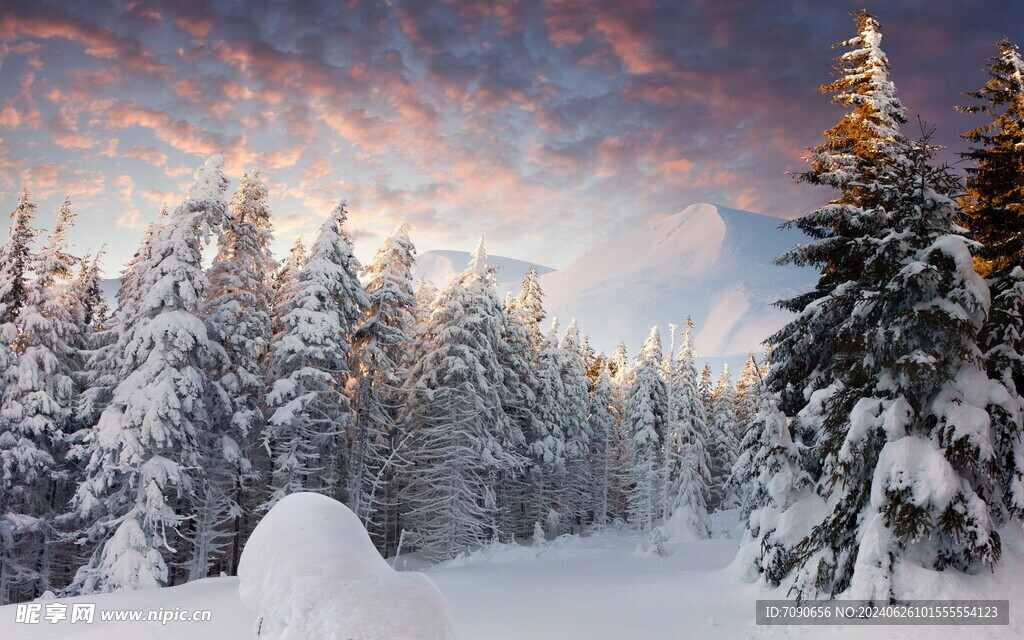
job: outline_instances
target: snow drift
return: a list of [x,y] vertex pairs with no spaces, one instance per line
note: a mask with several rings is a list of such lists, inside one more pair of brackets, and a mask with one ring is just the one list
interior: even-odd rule
[[447,602],[430,580],[422,574],[395,572],[379,555],[357,517],[347,507],[332,499],[315,493],[297,493],[286,497],[273,507],[256,528],[243,551],[239,568],[239,593],[243,604],[257,612],[255,636],[262,640],[449,640],[455,637]]

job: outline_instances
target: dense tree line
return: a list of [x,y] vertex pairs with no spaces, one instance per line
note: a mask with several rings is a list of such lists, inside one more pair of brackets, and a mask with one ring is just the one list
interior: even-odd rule
[[316,491],[348,503],[386,556],[413,549],[441,561],[492,541],[547,539],[620,520],[649,533],[655,551],[668,536],[711,536],[709,511],[738,507],[746,526],[741,554],[751,573],[800,597],[841,595],[885,601],[899,595],[898,568],[905,561],[968,572],[999,561],[999,527],[1024,515],[1024,456],[1021,385],[1024,380],[1024,65],[1012,44],[1002,41],[974,105],[962,108],[990,119],[963,136],[971,145],[966,183],[935,161],[930,132],[915,142],[901,133],[907,117],[891,80],[877,19],[863,11],[826,90],[848,112],[812,152],[810,166],[797,180],[835,189],[834,199],[791,223],[810,236],[779,262],[818,267],[822,275],[814,289],[780,303],[796,317],[768,341],[765,359],[750,356],[735,383],[726,366],[716,381],[709,365],[699,373],[692,321],[673,327],[667,350],[656,327],[633,359],[623,344],[611,355],[595,353],[578,326],[546,318],[536,269],[502,299],[482,239],[467,268],[442,289],[414,278],[416,252],[406,225],[394,230],[365,267],[355,258],[344,202],[332,209],[308,248],[299,241],[280,265],[271,253],[272,217],[258,171],[246,173],[231,199],[219,156],[199,167],[188,195],[173,211],[163,210],[124,269],[115,306],[109,309],[100,287],[100,256],[74,257],[66,235],[76,218],[67,200],[45,238],[34,226],[35,207],[27,190],[13,211],[0,263],[0,603],[32,599],[47,591],[89,593],[159,586],[235,571],[245,540],[262,514],[290,492]]

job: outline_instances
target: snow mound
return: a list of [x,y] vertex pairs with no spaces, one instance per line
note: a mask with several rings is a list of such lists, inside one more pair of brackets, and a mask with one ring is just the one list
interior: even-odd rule
[[690,507],[682,507],[675,510],[662,527],[667,542],[690,542],[709,538],[710,528],[710,518],[706,512],[702,513],[697,511]]
[[283,498],[259,523],[244,549],[239,566],[241,602],[258,613],[253,634],[261,640],[448,640],[455,638],[447,602],[431,581],[420,573],[397,573],[381,558],[358,519],[348,508],[333,499],[315,493],[296,493]]

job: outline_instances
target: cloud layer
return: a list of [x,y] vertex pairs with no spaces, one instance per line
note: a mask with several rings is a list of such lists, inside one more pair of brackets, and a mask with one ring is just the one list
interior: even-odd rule
[[29,186],[40,201],[44,226],[67,194],[80,214],[76,241],[88,250],[106,242],[111,272],[129,257],[144,225],[183,194],[193,168],[208,154],[223,152],[235,180],[246,167],[260,166],[268,180],[281,249],[300,234],[312,232],[337,198],[348,198],[360,256],[371,254],[382,233],[407,221],[420,248],[468,248],[482,234],[493,252],[562,267],[589,245],[702,200],[783,217],[795,216],[829,195],[791,183],[784,173],[801,168],[801,156],[839,114],[816,89],[829,78],[833,43],[853,35],[849,11],[866,5],[880,14],[895,81],[910,112],[938,125],[940,140],[958,150],[955,134],[974,125],[951,108],[986,80],[982,68],[1000,37],[1024,41],[1024,10],[1017,1],[818,2],[599,0],[434,0],[273,2],[269,0],[57,3],[14,1],[0,7],[0,206],[13,209],[20,187]]

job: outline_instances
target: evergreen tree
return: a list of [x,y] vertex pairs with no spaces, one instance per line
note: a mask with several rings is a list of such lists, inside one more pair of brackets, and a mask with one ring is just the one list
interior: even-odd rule
[[609,516],[612,514],[613,500],[611,493],[614,477],[613,461],[615,442],[615,418],[613,406],[614,400],[608,367],[602,367],[600,376],[590,399],[590,407],[588,417],[588,425],[592,435],[590,454],[591,473],[594,480],[594,493],[593,510],[595,523],[601,525],[607,524]]
[[536,383],[537,398],[534,425],[528,451],[531,459],[530,469],[532,484],[532,508],[527,511],[535,524],[547,525],[547,536],[552,538],[560,534],[558,522],[567,509],[564,503],[565,497],[567,468],[566,463],[566,395],[562,373],[563,355],[557,344],[558,320],[554,319],[545,339],[543,349],[537,354]]
[[28,275],[33,260],[32,245],[38,232],[32,226],[36,206],[30,200],[29,190],[25,189],[20,197],[18,206],[11,214],[11,222],[6,234],[6,241],[0,249],[0,325],[12,323],[26,302]]
[[722,372],[712,394],[712,403],[707,442],[711,465],[711,482],[708,505],[712,509],[724,509],[732,507],[736,497],[729,492],[728,480],[739,453],[739,442],[736,437],[737,421],[735,410],[735,389],[727,365],[723,365]]
[[610,361],[612,381],[613,385],[622,388],[628,388],[632,382],[632,369],[629,357],[628,349],[625,342],[620,342],[617,347]]
[[[75,304],[78,309],[78,319],[81,333],[86,336],[93,336],[106,330],[110,309],[106,296],[102,288],[102,277],[101,262],[103,255],[102,251],[95,255],[87,257],[80,261],[79,268],[74,285]],[[82,346],[86,348],[94,348],[98,345],[90,339],[86,339]]]
[[[889,62],[881,46],[882,30],[873,15],[863,10],[855,14],[858,36],[838,45],[850,49],[839,57],[834,69],[836,79],[821,90],[833,94],[832,101],[849,109],[840,122],[825,132],[825,141],[811,150],[810,169],[795,176],[799,182],[832,187],[840,192],[832,201],[790,223],[808,235],[812,241],[796,247],[777,259],[777,263],[820,267],[822,274],[814,289],[780,303],[781,307],[798,314],[797,318],[769,339],[774,348],[770,387],[781,393],[782,409],[789,415],[795,415],[805,406],[812,393],[829,385],[821,369],[842,346],[836,343],[836,327],[847,317],[860,292],[857,288],[866,255],[872,247],[862,241],[885,224],[886,210],[881,205],[894,189],[890,173],[881,166],[904,156],[908,144],[898,129],[907,117],[889,75]],[[797,423],[797,436],[813,445],[814,434]]]
[[54,553],[58,536],[56,521],[62,502],[68,498],[68,471],[64,464],[66,437],[72,423],[78,390],[73,375],[78,369],[79,328],[72,310],[71,280],[76,259],[67,253],[68,245],[65,234],[75,219],[66,200],[61,208],[53,231],[31,265],[35,276],[24,290],[24,302],[13,322],[16,336],[13,367],[7,370],[0,413],[0,544],[0,601],[7,602],[34,598],[53,587]]
[[413,335],[418,336],[422,334],[426,331],[434,306],[439,294],[438,290],[432,281],[424,278],[419,278],[415,284],[415,323]]
[[592,502],[593,480],[589,463],[589,453],[593,434],[586,418],[590,406],[589,387],[583,350],[577,325],[574,319],[567,328],[559,347],[561,383],[564,399],[561,411],[564,420],[562,428],[565,436],[566,490],[566,510],[578,528],[583,525],[588,516]]
[[742,370],[736,382],[736,416],[739,429],[737,433],[738,440],[742,441],[746,434],[750,423],[758,411],[757,387],[761,379],[761,373],[753,353],[749,353]]
[[72,500],[77,515],[87,524],[82,540],[96,545],[87,565],[79,569],[71,590],[86,593],[157,587],[168,582],[168,566],[163,554],[174,547],[180,526],[193,508],[194,488],[203,481],[199,437],[209,426],[206,404],[211,384],[206,373],[223,359],[223,351],[209,339],[198,309],[208,283],[201,267],[201,231],[209,217],[225,208],[222,178],[217,161],[208,161],[197,173],[189,195],[151,239],[148,258],[136,270],[140,295],[124,322],[117,346],[120,379],[97,423],[83,438],[89,455],[84,479]]
[[[499,354],[499,361],[505,371],[506,381],[503,385],[503,410],[508,417],[514,430],[523,435],[522,446],[517,449],[517,453],[525,458],[528,454],[527,449],[536,429],[537,381],[534,369],[536,348],[531,342],[528,317],[519,313],[515,301],[508,296],[506,305],[501,309],[502,337]],[[495,487],[499,514],[499,528],[506,537],[528,537],[536,520],[530,518],[528,493],[529,489],[528,468],[518,470],[507,470],[502,472]]]
[[407,403],[400,415],[400,422],[410,430],[410,468],[403,474],[402,501],[409,508],[405,516],[413,544],[432,560],[448,558],[498,535],[494,484],[503,472],[520,470],[525,461],[519,453],[526,441],[505,414],[499,384],[509,376],[500,360],[502,333],[501,308],[481,240],[467,269],[453,280],[436,301],[407,382]]
[[356,419],[351,457],[352,463],[350,505],[385,552],[393,551],[398,541],[398,507],[396,478],[403,462],[401,446],[408,435],[400,429],[395,417],[403,402],[400,386],[405,373],[401,365],[404,354],[410,345],[415,313],[415,298],[412,273],[415,265],[415,248],[408,235],[408,225],[402,225],[386,238],[364,273],[368,303],[363,321],[354,336],[356,381],[353,397]]
[[271,338],[271,289],[269,277],[278,268],[270,252],[272,234],[269,209],[266,204],[267,193],[257,170],[245,174],[224,218],[218,252],[208,273],[209,283],[202,309],[212,338],[224,349],[226,359],[221,367],[209,373],[217,382],[221,397],[212,399],[211,429],[201,435],[206,484],[196,489],[201,501],[196,519],[190,568],[193,578],[204,577],[209,571],[210,557],[218,557],[219,569],[234,572],[247,526],[246,515],[253,510],[252,493],[257,476],[252,461],[255,438],[262,430],[265,383],[263,366]]
[[661,484],[662,453],[668,418],[668,401],[666,385],[660,376],[662,349],[657,327],[653,327],[636,364],[633,383],[630,388],[624,416],[625,430],[627,434],[626,452],[629,458],[628,466],[629,486],[627,496],[627,511],[630,522],[646,531],[650,531],[662,513],[663,488]]
[[539,276],[535,266],[531,266],[522,280],[521,289],[515,299],[514,306],[515,314],[527,331],[527,340],[530,347],[529,361],[535,361],[544,344],[544,336],[540,329],[540,325],[544,321],[546,314],[543,307],[543,293],[539,283]]
[[712,408],[714,389],[714,384],[712,372],[710,364],[706,363],[702,370],[698,386],[700,397],[707,411],[710,412]]
[[688,316],[685,324],[680,346],[672,360],[667,384],[669,399],[668,432],[664,448],[665,518],[674,518],[679,526],[684,526],[698,538],[707,538],[710,534],[710,521],[707,507],[711,480],[710,471],[711,465],[704,437],[708,430],[706,413],[699,394],[695,360],[696,354],[692,336],[693,322]]
[[[140,245],[121,273],[120,286],[116,295],[117,302],[116,309],[102,331],[94,336],[94,345],[83,355],[84,365],[82,376],[83,391],[80,398],[79,414],[82,425],[94,425],[110,401],[115,388],[121,380],[119,340],[130,327],[138,310],[140,299],[143,293],[141,272],[152,256],[152,246],[168,216],[167,207],[162,207],[155,222],[147,226]],[[73,455],[89,456],[88,448],[82,446],[82,439],[88,431],[83,430],[75,435]]]
[[1024,179],[1020,168],[1024,162],[1024,63],[1017,48],[1008,39],[997,42],[998,54],[989,59],[988,70],[990,77],[983,89],[966,93],[981,103],[957,108],[962,112],[986,115],[990,121],[960,136],[973,146],[963,156],[975,164],[966,168],[968,176],[964,210],[965,219],[973,237],[980,242],[978,270],[984,277],[1007,276],[1015,267],[1021,267],[1024,248]]
[[[982,103],[959,109],[969,113],[979,113],[991,118],[989,122],[962,135],[973,147],[963,155],[975,163],[966,169],[968,174],[964,209],[966,226],[981,244],[974,265],[988,281],[992,294],[992,302],[988,320],[979,337],[989,376],[999,380],[1024,409],[1024,170],[1024,71],[1024,64],[1016,47],[1005,39],[997,44],[999,54],[989,59],[989,80],[983,88],[968,94]],[[994,434],[997,482],[1000,504],[995,514],[1000,523],[1007,514],[1024,519],[1024,437],[1019,429],[1009,429]]]
[[792,440],[788,420],[779,409],[777,397],[764,391],[764,387],[758,384],[754,398],[757,402],[758,410],[751,422],[751,427],[744,445],[744,452],[733,470],[733,481],[744,489],[744,497],[741,504],[741,516],[744,522],[743,546],[750,548],[751,570],[763,575],[768,584],[777,586],[789,571],[791,544],[788,540],[788,530],[777,531],[781,517],[791,506],[811,493],[813,486],[810,476],[801,468],[798,447]]
[[360,265],[352,252],[351,240],[345,228],[347,217],[344,203],[338,203],[322,226],[310,250],[308,259],[291,281],[283,284],[284,296],[276,310],[278,330],[271,346],[268,374],[270,389],[266,399],[269,415],[264,428],[263,441],[272,458],[269,497],[263,508],[269,508],[286,495],[300,491],[314,491],[335,497],[345,489],[346,438],[352,422],[350,403],[344,388],[350,376],[351,339],[368,301],[356,275]]
[[783,393],[783,401],[813,409],[801,414],[801,422],[821,426],[811,441],[822,461],[818,489],[827,499],[828,513],[791,552],[798,573],[793,587],[799,597],[847,593],[855,599],[890,600],[905,590],[898,580],[902,563],[920,562],[937,569],[966,569],[996,561],[1001,550],[989,503],[995,493],[990,475],[994,449],[991,434],[1020,419],[1019,410],[1003,386],[989,379],[983,370],[976,337],[987,309],[986,285],[973,270],[968,244],[953,221],[961,214],[948,196],[951,180],[947,171],[932,166],[928,141],[910,146],[897,131],[903,113],[888,77],[877,21],[865,12],[858,14],[860,36],[847,43],[854,49],[840,59],[847,73],[834,85],[842,102],[857,106],[814,159],[809,180],[838,187],[843,197],[796,222],[817,241],[790,251],[785,260],[822,268],[818,287],[794,307],[801,315],[771,339],[773,347],[769,385]]

